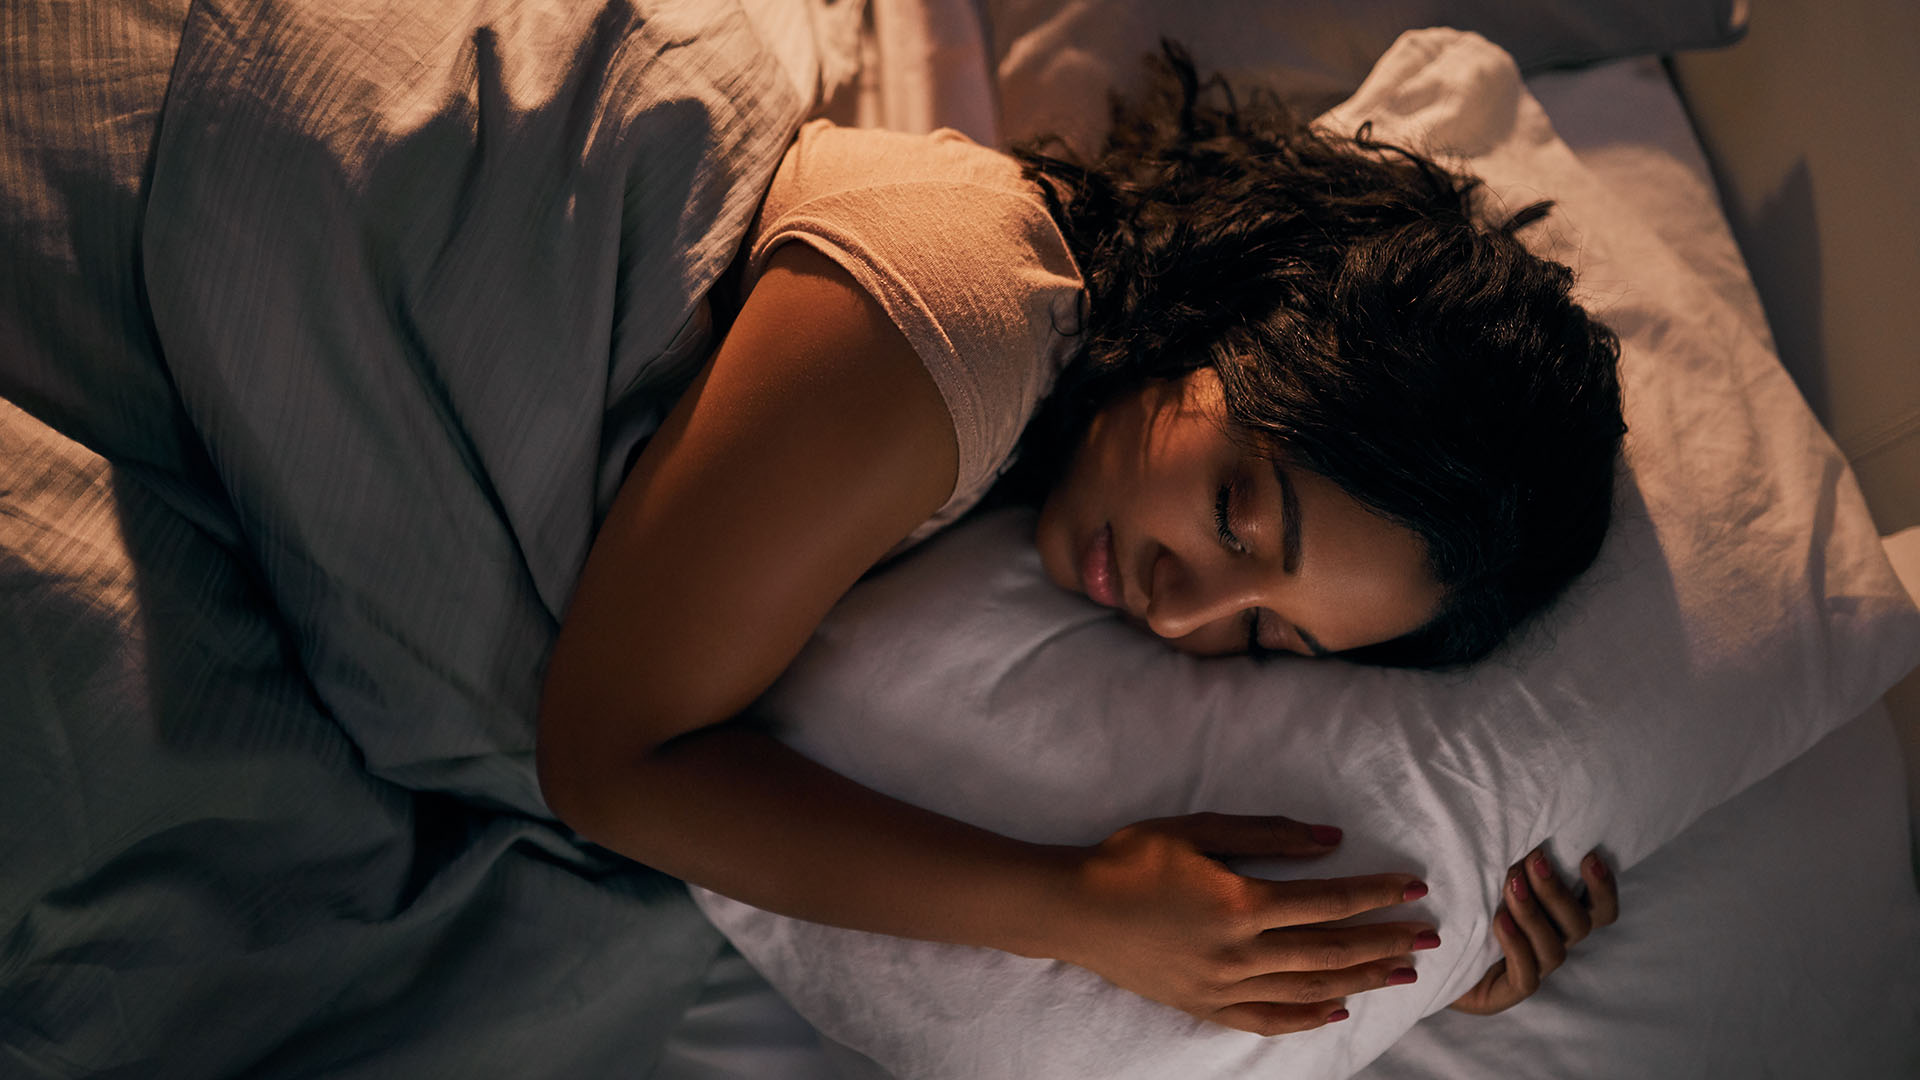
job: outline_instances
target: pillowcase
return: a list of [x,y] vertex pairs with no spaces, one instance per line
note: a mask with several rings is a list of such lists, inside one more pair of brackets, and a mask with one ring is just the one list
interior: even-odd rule
[[1562,868],[1598,844],[1625,870],[1710,808],[1767,775],[1867,706],[1920,656],[1920,617],[1888,567],[1856,484],[1758,331],[1692,273],[1565,148],[1503,51],[1471,33],[1429,29],[1400,38],[1354,97],[1322,121],[1338,132],[1372,119],[1379,135],[1450,153],[1511,207],[1550,194],[1560,206],[1527,240],[1576,267],[1590,301],[1623,337],[1622,374],[1630,431],[1614,527],[1595,567],[1530,633],[1470,672],[1448,674],[1372,669],[1325,661],[1193,660],[1045,582],[1023,511],[984,517],[854,589],[763,706],[795,747],[859,781],[917,804],[1031,841],[1091,843],[1133,820],[1184,812],[1277,813],[1346,827],[1343,850],[1323,860],[1247,865],[1246,872],[1322,876],[1401,870],[1423,874],[1431,895],[1392,914],[1436,920],[1446,944],[1421,958],[1418,984],[1354,996],[1349,1023],[1274,1041],[1203,1024],[1065,964],[809,925],[701,892],[703,910],[812,1024],[899,1075],[921,1077],[1069,1076],[1349,1075],[1476,981],[1498,952],[1487,929],[1505,866],[1543,840]]
[[1351,93],[1398,34],[1417,27],[1443,25],[1479,32],[1507,50],[1524,71],[1623,57],[1731,44],[1746,33],[1746,0],[1570,0],[1517,4],[1494,0],[1316,0],[1278,4],[1249,0],[1172,4],[1159,0],[986,0],[1002,97],[1002,132],[1009,141],[1054,132],[1083,148],[1104,132],[1107,92],[1137,90],[1143,72],[1140,57],[1156,51],[1162,35],[1190,48],[1203,71],[1221,71],[1231,76],[1251,74],[1312,113]]
[[1773,1077],[1872,1080],[1920,1076],[1920,929],[1920,899],[1908,866],[1899,747],[1877,705],[1786,766],[1704,816],[1635,869],[1621,922],[1585,946],[1523,1006],[1490,1019],[1447,1011],[1427,1018],[1358,1075],[1358,1080],[1487,1080],[1504,1077],[1652,1080]]

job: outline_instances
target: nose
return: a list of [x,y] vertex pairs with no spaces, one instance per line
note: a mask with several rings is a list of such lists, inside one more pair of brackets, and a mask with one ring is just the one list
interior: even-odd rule
[[1152,632],[1166,639],[1182,639],[1213,623],[1260,605],[1257,583],[1249,569],[1236,567],[1223,559],[1187,559],[1164,547],[1155,555],[1150,574],[1150,591],[1145,619]]

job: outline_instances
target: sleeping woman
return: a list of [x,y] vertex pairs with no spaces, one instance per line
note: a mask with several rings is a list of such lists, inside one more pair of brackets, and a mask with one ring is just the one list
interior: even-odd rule
[[[1476,185],[1400,148],[1312,132],[1271,98],[1239,104],[1171,48],[1152,96],[1116,110],[1113,134],[1090,162],[1031,146],[1006,156],[948,132],[922,137],[808,124],[786,155],[740,257],[738,310],[723,341],[633,464],[594,544],[549,663],[538,728],[539,782],[553,812],[588,840],[763,909],[827,924],[1065,960],[1204,1020],[1271,1035],[1345,1019],[1345,996],[1415,980],[1412,953],[1440,943],[1435,927],[1407,920],[1344,926],[1340,920],[1418,899],[1427,887],[1408,873],[1279,882],[1236,876],[1221,857],[1324,855],[1340,830],[1276,818],[1200,814],[1137,823],[1085,848],[1022,843],[888,798],[814,764],[738,718],[787,667],[839,597],[868,571],[991,498],[1037,505],[1035,540],[1047,576],[1184,652],[1286,654],[1444,668],[1481,660],[1591,563],[1606,531],[1622,430],[1614,336],[1570,299],[1571,272],[1528,253],[1512,234],[1547,211],[1537,204],[1490,225],[1472,213]],[[1582,861],[1578,894],[1536,852],[1513,867],[1494,926],[1506,956],[1455,1007],[1493,1013],[1527,996],[1589,931],[1616,918],[1616,888],[1597,855]]]

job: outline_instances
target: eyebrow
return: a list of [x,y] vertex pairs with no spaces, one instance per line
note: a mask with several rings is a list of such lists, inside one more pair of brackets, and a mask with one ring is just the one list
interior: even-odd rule
[[[1299,505],[1294,485],[1279,461],[1274,459],[1272,467],[1281,492],[1283,520],[1282,547],[1282,569],[1286,574],[1296,573],[1300,560],[1300,539],[1301,525]],[[1293,624],[1292,629],[1314,657],[1321,658],[1331,656],[1332,652],[1319,643],[1317,639],[1302,627]]]
[[1299,504],[1294,486],[1280,462],[1276,460],[1271,464],[1281,492],[1283,520],[1282,549],[1282,570],[1290,575],[1296,572],[1300,561],[1300,540],[1301,526]]

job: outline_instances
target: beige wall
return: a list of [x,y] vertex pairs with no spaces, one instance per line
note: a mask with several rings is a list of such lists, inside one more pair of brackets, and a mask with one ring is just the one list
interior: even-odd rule
[[1762,295],[1783,361],[1852,463],[1883,534],[1920,524],[1920,4],[1910,0],[1756,0],[1746,39],[1729,49],[1676,56],[1674,73],[1721,182],[1722,199]]

